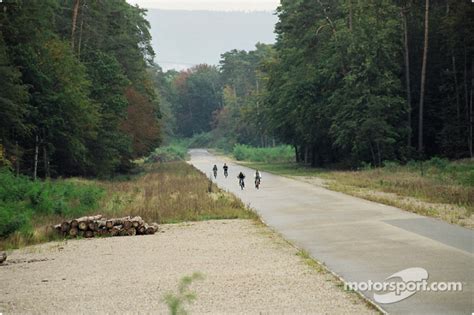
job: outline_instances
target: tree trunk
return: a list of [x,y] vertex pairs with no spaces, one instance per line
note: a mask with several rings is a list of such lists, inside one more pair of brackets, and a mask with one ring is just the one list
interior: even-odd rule
[[78,59],[80,60],[81,53],[82,39],[83,31],[84,17],[85,1],[87,0],[84,0],[81,11],[81,20],[79,32],[78,49]]
[[77,19],[79,9],[80,1],[81,0],[74,0],[73,12],[72,21],[71,41],[71,46],[74,51],[75,41],[75,35]]
[[300,161],[298,149],[298,146],[296,145],[294,145],[295,153],[295,157],[296,163],[299,163]]
[[429,0],[425,0],[425,18],[424,39],[424,43],[423,56],[422,67],[421,80],[420,95],[419,118],[418,143],[418,149],[419,153],[423,153],[424,149],[423,140],[423,120],[424,102],[426,79],[427,57],[428,53],[429,35]]
[[37,178],[38,159],[39,149],[39,139],[37,134],[35,137],[35,146],[34,163],[33,176],[33,180],[36,180]]
[[373,165],[375,166],[377,165],[374,151],[371,139],[369,142],[369,144],[372,157]]
[[44,145],[43,148],[43,154],[44,170],[44,174],[45,178],[50,178],[49,160],[49,158],[46,145]]
[[19,148],[18,141],[16,141],[15,144],[15,153],[16,157],[15,161],[16,175],[18,177],[20,173],[20,165]]
[[376,141],[377,152],[378,162],[378,166],[381,167],[382,165],[382,155],[380,147],[379,141]]
[[405,59],[405,71],[406,85],[407,107],[407,122],[409,129],[407,140],[408,147],[411,147],[412,143],[411,144],[412,136],[412,123],[411,119],[412,109],[411,90],[410,75],[410,64],[409,55],[408,32],[408,28],[406,12],[406,8],[402,8],[401,13],[403,22],[404,32],[404,37]]
[[469,120],[470,124],[469,125],[469,143],[470,157],[472,158],[474,157],[473,152],[473,122],[474,118],[473,107],[473,103],[474,83],[474,60],[471,60],[471,82],[470,101],[470,105],[469,109],[470,115]]

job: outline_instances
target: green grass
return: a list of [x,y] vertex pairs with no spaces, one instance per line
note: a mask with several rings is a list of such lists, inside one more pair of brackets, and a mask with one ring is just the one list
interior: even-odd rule
[[78,217],[92,211],[98,207],[99,201],[104,195],[104,190],[93,184],[76,183],[72,181],[34,181],[24,176],[15,176],[7,169],[1,169],[0,174],[0,248],[9,247],[16,247],[22,244],[34,243],[39,240],[47,239],[46,235],[37,231],[38,227],[50,221],[59,221],[63,218],[72,217]]
[[176,141],[167,146],[159,147],[146,158],[145,161],[147,163],[164,162],[181,161],[188,159],[188,149],[186,143],[182,141]]
[[106,180],[91,180],[78,178],[41,182],[35,182],[26,177],[16,177],[6,170],[0,171],[0,249],[16,248],[57,239],[57,235],[50,227],[67,219],[71,219],[86,215],[102,214],[106,217],[140,216],[148,222],[169,223],[225,219],[257,219],[257,215],[246,207],[241,201],[231,194],[219,190],[205,175],[183,161],[175,162],[144,164],[139,174]]
[[290,162],[294,160],[294,149],[290,146],[281,146],[266,148],[257,148],[245,145],[238,144],[234,146],[233,153],[234,158],[239,161],[262,162],[270,163],[283,162]]

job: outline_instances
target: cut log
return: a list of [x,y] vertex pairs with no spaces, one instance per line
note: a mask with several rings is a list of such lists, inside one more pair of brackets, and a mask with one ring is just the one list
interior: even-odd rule
[[126,220],[130,220],[130,216],[126,216],[128,217],[120,218],[114,218],[107,220],[106,221],[106,227],[109,229],[113,227],[113,226],[122,225],[123,225]]
[[115,220],[107,220],[106,223],[106,227],[107,229],[111,229],[113,228],[115,224]]
[[144,224],[144,220],[139,216],[137,216],[131,219],[133,227],[137,228],[142,225]]
[[79,221],[78,224],[79,231],[80,230],[84,231],[88,229],[88,222],[86,221]]
[[105,228],[106,226],[106,222],[108,221],[104,220],[98,220],[97,222],[96,220],[97,226],[97,227],[101,229],[101,228]]
[[7,254],[5,252],[1,252],[0,255],[0,264],[1,264],[6,261],[7,258]]
[[137,230],[137,234],[144,235],[142,234],[146,234],[147,225],[145,224],[140,226],[139,226]]
[[125,220],[124,220],[123,224],[123,228],[126,230],[127,230],[133,227],[133,222],[129,219]]
[[87,217],[87,220],[90,221],[96,221],[102,219],[102,215],[94,215],[96,216],[91,216]]
[[94,232],[89,230],[88,230],[84,232],[84,237],[86,238],[90,238],[94,237]]
[[137,233],[136,229],[133,227],[128,229],[127,228],[127,232],[128,236],[135,236]]
[[70,229],[70,223],[66,221],[62,223],[61,224],[61,232],[66,233],[68,233]]
[[72,220],[70,224],[71,226],[71,228],[77,228],[79,223],[77,220],[78,219],[73,219],[75,220]]
[[88,224],[88,229],[92,231],[97,231],[98,229],[98,223],[97,225],[96,221],[90,221]]
[[61,224],[56,224],[58,225],[54,225],[53,227],[59,234],[61,231]]
[[155,234],[158,230],[158,224],[156,223],[152,223],[151,225],[147,227],[146,232],[146,234],[151,235]]
[[117,236],[119,235],[121,230],[122,230],[122,226],[118,225],[120,226],[113,226],[110,230],[110,235],[113,236]]
[[77,227],[72,227],[69,231],[69,236],[74,237],[76,237],[78,235],[79,231]]

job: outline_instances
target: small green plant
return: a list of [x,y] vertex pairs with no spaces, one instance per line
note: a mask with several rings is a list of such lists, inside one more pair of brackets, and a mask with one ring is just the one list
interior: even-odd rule
[[65,218],[78,217],[89,213],[95,210],[98,206],[99,200],[104,196],[104,191],[95,185],[62,180],[34,181],[25,176],[16,176],[9,170],[5,168],[0,170],[0,249],[9,244],[3,244],[5,239],[10,237],[17,238],[31,239],[35,226],[44,220],[51,218],[58,220],[63,217]]
[[190,276],[186,276],[181,279],[178,286],[178,290],[176,293],[172,292],[168,292],[163,299],[169,308],[170,314],[175,315],[183,315],[188,314],[185,308],[186,305],[191,303],[196,300],[196,295],[190,288],[191,284],[195,281],[205,279],[201,273],[195,272]]

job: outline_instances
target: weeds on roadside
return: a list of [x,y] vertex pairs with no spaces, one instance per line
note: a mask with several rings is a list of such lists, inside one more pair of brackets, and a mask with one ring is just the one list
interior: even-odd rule
[[200,273],[195,272],[190,276],[186,276],[181,279],[179,283],[177,293],[170,292],[166,293],[163,299],[167,305],[171,315],[183,315],[188,314],[185,308],[186,305],[191,303],[195,301],[197,297],[195,293],[189,289],[193,282],[204,279],[204,276]]

